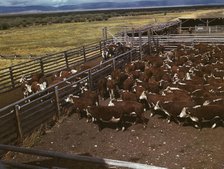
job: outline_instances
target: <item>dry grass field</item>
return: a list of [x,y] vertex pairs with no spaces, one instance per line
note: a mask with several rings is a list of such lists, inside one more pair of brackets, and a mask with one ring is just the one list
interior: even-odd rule
[[[192,17],[211,14],[223,13],[222,10],[199,10],[197,11],[180,12],[172,13],[167,13],[165,16],[164,13],[151,15],[128,16],[122,17],[115,17],[111,18],[107,21],[84,22],[76,23],[57,24],[42,26],[35,26],[24,28],[16,28],[4,31],[0,31],[0,55],[16,55],[14,54],[25,56],[32,55],[37,56],[41,56],[47,53],[53,53],[81,46],[89,43],[98,41],[101,39],[102,29],[103,27],[107,26],[112,34],[118,31],[121,31],[123,26],[132,27],[138,27],[149,24],[157,22],[165,22],[174,19],[178,17],[187,16]],[[8,67],[8,66],[22,62],[25,60],[10,60],[0,59],[0,68]]]

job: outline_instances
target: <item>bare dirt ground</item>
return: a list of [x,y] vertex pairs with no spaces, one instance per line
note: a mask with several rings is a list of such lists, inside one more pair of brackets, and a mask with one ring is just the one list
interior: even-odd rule
[[[224,151],[224,132],[223,127],[220,127],[213,129],[206,127],[200,131],[190,126],[180,126],[173,122],[168,125],[167,120],[158,115],[149,118],[149,112],[145,112],[145,115],[149,120],[147,128],[143,128],[142,124],[131,125],[125,132],[115,130],[115,129],[106,127],[100,133],[96,124],[92,123],[87,123],[85,119],[78,120],[77,114],[73,114],[63,122],[57,124],[45,134],[33,148],[45,150],[50,150],[74,154],[83,154],[97,157],[128,161],[176,169],[219,169],[224,168]],[[13,159],[21,162],[42,163],[45,161],[33,156],[17,155]]]

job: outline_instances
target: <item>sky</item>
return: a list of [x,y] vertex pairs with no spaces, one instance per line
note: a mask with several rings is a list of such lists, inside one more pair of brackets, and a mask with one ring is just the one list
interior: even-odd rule
[[[77,4],[89,2],[110,2],[108,1],[117,2],[122,2],[120,1],[122,0],[0,0],[0,6],[19,6],[36,5],[48,5],[57,6],[62,5]],[[137,1],[135,0],[126,0],[126,1],[133,1]],[[125,0],[123,0],[121,1],[124,2],[125,2]]]
[[[54,6],[69,5],[73,5],[82,3],[93,2],[126,2],[137,1],[141,1],[139,0],[0,0],[0,6],[22,6],[39,5],[43,5],[41,6],[47,5]],[[184,4],[189,1],[194,1],[192,0],[178,0],[178,3],[183,4]],[[209,2],[209,0],[198,0],[202,2]],[[220,0],[211,0],[211,2],[222,1]],[[159,0],[145,0],[148,1],[161,1]],[[172,0],[167,0],[168,3],[168,1],[172,2]]]

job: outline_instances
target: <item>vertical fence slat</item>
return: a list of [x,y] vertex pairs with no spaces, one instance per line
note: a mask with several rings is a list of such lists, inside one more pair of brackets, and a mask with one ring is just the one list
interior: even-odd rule
[[41,57],[40,59],[40,65],[41,73],[45,74],[44,73],[44,70],[43,61]]
[[83,51],[84,62],[86,62],[86,54],[85,47],[84,45],[82,49]]
[[67,52],[64,52],[64,56],[67,69],[68,67],[69,69],[68,57],[67,56]]
[[112,61],[114,62],[112,62],[113,66],[113,70],[117,69],[116,68],[116,64],[115,59],[114,57]]
[[99,42],[100,55],[102,55],[102,41]]
[[151,38],[151,29],[149,29],[147,33],[148,37],[148,42],[149,54],[151,54],[152,53],[151,49],[152,51]]
[[9,68],[10,76],[12,87],[13,88],[15,88],[15,82],[14,81],[13,70],[11,66]]
[[142,33],[143,32],[139,31],[139,47],[140,57],[142,61]]
[[58,120],[60,116],[61,112],[60,107],[60,103],[58,90],[58,86],[56,86],[55,89],[55,97],[57,109],[56,114],[56,119]]
[[18,138],[19,143],[23,138],[23,134],[22,131],[20,118],[19,111],[19,106],[17,105],[15,105],[15,113],[17,126]]
[[93,81],[91,68],[88,72],[88,81],[89,89],[92,90],[93,86]]
[[132,28],[132,35],[131,42],[132,40],[131,45],[133,49],[134,46],[134,37],[135,33],[134,32],[134,28]]
[[105,39],[107,42],[108,37],[107,32],[108,31],[107,28],[106,26],[104,30],[105,30]]

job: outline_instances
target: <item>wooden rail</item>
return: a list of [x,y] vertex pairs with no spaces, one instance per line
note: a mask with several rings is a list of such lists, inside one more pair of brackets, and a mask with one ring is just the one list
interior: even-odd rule
[[[16,147],[17,146],[1,145],[0,143],[0,150],[8,151],[17,152],[25,154],[29,154],[39,156],[51,158],[62,159],[70,160],[73,162],[82,162],[91,164],[95,164],[100,166],[111,167],[118,167],[134,169],[165,169],[165,168],[148,165],[144,164],[129,162],[125,161],[115,160],[103,158],[91,157],[73,154],[68,154],[52,151],[42,150],[30,148]],[[42,166],[38,166],[32,165],[35,167],[40,167]],[[3,165],[5,162],[7,165],[7,162],[3,161]],[[59,166],[55,166],[56,164],[54,164],[55,168]],[[8,161],[8,165],[10,166],[10,164]],[[15,163],[14,166],[16,166]]]
[[[64,114],[61,111],[63,106],[66,105],[65,98],[70,94],[76,94],[80,93],[80,85],[87,83],[91,89],[96,89],[97,85],[97,81],[101,78],[109,75],[115,69],[124,67],[125,63],[132,61],[140,58],[139,52],[138,54],[135,48],[125,53],[116,57],[106,61],[92,68],[76,74],[63,81],[48,88],[38,93],[34,94],[7,106],[1,109],[0,110],[0,144],[14,144],[21,141],[28,135],[38,128],[43,124],[51,121],[58,118]],[[81,79],[78,82],[77,79]]]

